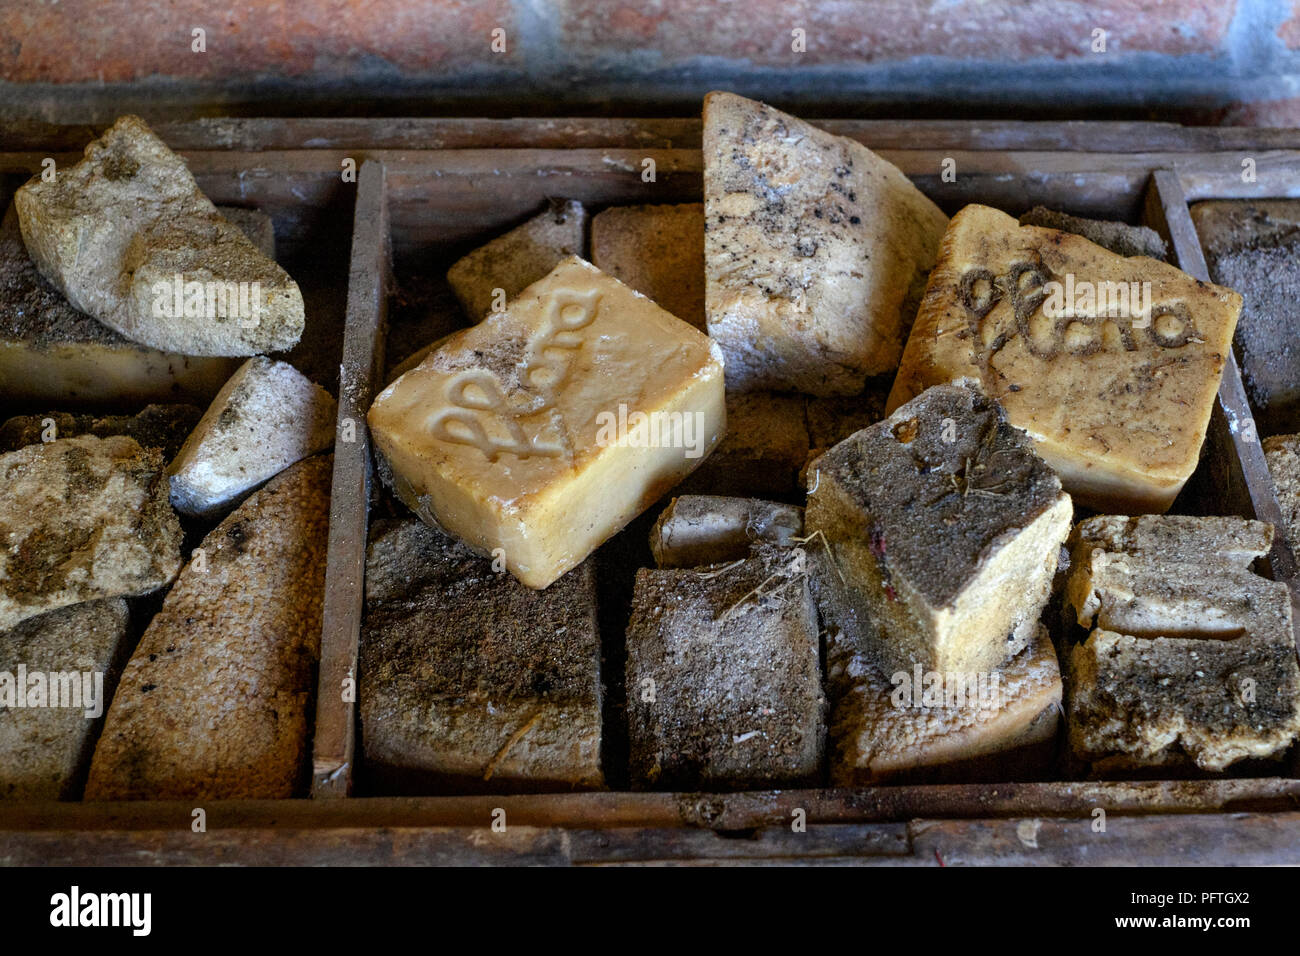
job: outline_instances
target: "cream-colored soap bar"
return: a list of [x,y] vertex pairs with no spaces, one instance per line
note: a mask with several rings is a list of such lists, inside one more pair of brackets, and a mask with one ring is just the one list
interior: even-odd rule
[[1194,471],[1241,306],[1241,297],[1231,290],[1197,281],[1176,268],[1145,257],[1123,258],[1080,237],[1050,229],[1019,226],[1015,219],[989,207],[971,205],[950,222],[887,406],[892,410],[933,384],[972,379],[1005,407],[1009,421],[1035,439],[1038,453],[1058,472],[1067,491],[1079,501],[1096,509],[1129,513],[1164,512]]
[[367,416],[376,446],[391,468],[395,493],[427,522],[442,526],[482,552],[502,549],[506,566],[528,587],[545,588],[690,473],[718,443],[725,426],[722,358],[715,344],[701,333],[578,257],[570,257],[511,301],[507,309],[458,334],[380,394]]

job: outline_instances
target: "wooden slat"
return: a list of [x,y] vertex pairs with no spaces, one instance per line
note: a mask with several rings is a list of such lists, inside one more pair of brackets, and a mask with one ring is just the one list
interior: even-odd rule
[[389,281],[388,227],[384,169],[381,163],[367,162],[360,167],[355,208],[345,336],[340,380],[322,636],[314,737],[312,795],[317,797],[346,796],[350,788],[355,742],[355,692],[344,700],[345,679],[356,683],[357,647],[362,612],[364,566],[371,476],[369,443],[365,417],[379,372],[377,351],[386,315]]
[[[489,119],[421,117],[391,118],[212,117],[152,124],[155,131],[175,150],[390,149],[537,148],[598,147],[698,148],[701,138],[701,120],[694,116],[678,118],[617,118],[583,117]],[[907,148],[920,141],[935,149],[1058,150],[1073,152],[1217,151],[1221,150],[1300,149],[1300,130],[1233,127],[1189,127],[1166,123],[1118,121],[1033,122],[990,120],[888,120],[812,119],[813,124],[877,148]],[[60,125],[29,121],[9,124],[0,133],[0,151],[78,150],[103,131],[104,125]]]
[[[1296,575],[1295,557],[1286,536],[1285,525],[1234,353],[1230,349],[1219,389],[1215,427],[1218,437],[1209,451],[1225,469],[1219,473],[1222,490],[1230,498],[1247,497],[1250,504],[1240,503],[1237,508],[1248,516],[1273,524],[1275,531],[1274,542],[1268,561],[1272,575],[1279,580],[1294,582]],[[1169,238],[1176,263],[1184,271],[1203,282],[1211,280],[1178,173],[1170,169],[1157,169],[1152,176],[1153,190],[1163,222],[1162,232]]]

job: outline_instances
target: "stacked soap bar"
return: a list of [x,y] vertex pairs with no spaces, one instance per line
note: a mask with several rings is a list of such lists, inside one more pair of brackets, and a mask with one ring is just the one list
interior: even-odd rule
[[1072,536],[1072,563],[1065,600],[1090,635],[1070,652],[1067,677],[1067,715],[1071,753],[1098,773],[1126,772],[1137,768],[1192,764],[1204,770],[1219,771],[1242,759],[1280,757],[1300,733],[1300,671],[1297,667],[1290,592],[1285,583],[1265,579],[1248,570],[1252,560],[1267,553],[1272,541],[1272,526],[1239,518],[1102,515],[1081,522]]
[[889,400],[891,411],[931,385],[960,380],[973,381],[1005,407],[1009,421],[1032,436],[1040,453],[1076,499],[1095,508],[1137,513],[1166,511],[1195,468],[1241,306],[1241,297],[1233,291],[1198,281],[1171,266],[1146,257],[1122,258],[1074,234],[1024,225],[995,209],[971,204],[953,218],[929,282]]
[[814,583],[827,640],[828,683],[833,694],[831,777],[846,785],[936,772],[1023,758],[1015,773],[1050,754],[1057,726],[1061,686],[1055,654],[1039,622],[1073,515],[1071,500],[1023,433],[1007,424],[999,407],[970,386],[935,386],[882,421],[842,441],[811,464],[804,536],[814,560]]
[[696,468],[719,442],[725,426],[721,356],[709,338],[575,256],[514,298],[507,309],[454,336],[378,396],[367,416],[377,448],[390,466],[395,493],[422,518],[457,535],[483,554],[499,550],[509,570],[528,586],[544,589]]

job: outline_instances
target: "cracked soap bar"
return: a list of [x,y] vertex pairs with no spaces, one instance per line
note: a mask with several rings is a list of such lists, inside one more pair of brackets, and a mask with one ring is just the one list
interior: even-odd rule
[[716,345],[704,335],[578,257],[570,257],[515,298],[505,310],[456,335],[379,395],[367,416],[376,445],[391,469],[394,492],[427,523],[442,526],[482,553],[502,548],[507,568],[527,586],[544,589],[691,472],[717,444],[725,427],[722,357]]
[[892,410],[933,384],[972,379],[1005,408],[1009,422],[1034,438],[1037,452],[1060,476],[1065,488],[1078,502],[1099,510],[1133,513],[1165,512],[1195,469],[1241,306],[1241,297],[1231,290],[1198,281],[1172,266],[1144,257],[1122,258],[1076,235],[1018,224],[1010,215],[972,204],[950,222],[887,406]]

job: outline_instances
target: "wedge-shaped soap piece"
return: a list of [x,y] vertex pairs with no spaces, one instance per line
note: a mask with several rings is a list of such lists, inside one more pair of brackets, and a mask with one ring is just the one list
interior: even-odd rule
[[48,181],[38,175],[17,191],[14,200],[27,249],[41,273],[65,295],[71,304],[134,341],[155,349],[189,355],[238,356],[291,348],[305,327],[302,294],[291,278],[221,214],[201,192],[185,164],[138,117],[125,116],[85,150],[85,159]]
[[167,461],[174,456],[202,416],[202,409],[190,404],[150,404],[135,415],[102,415],[55,412],[13,417],[0,425],[0,452],[13,451],[31,444],[88,434],[103,438],[115,435],[130,437],[144,448],[157,448]]
[[740,563],[695,570],[642,570],[637,573],[627,640],[626,676],[631,772],[634,786],[649,789],[716,789],[810,784],[819,778],[823,753],[825,700],[821,683],[817,614],[809,590],[805,551],[768,545]]
[[1024,648],[1033,638],[1072,519],[1072,502],[1022,431],[1008,425],[999,406],[968,386],[942,386],[931,389],[881,422],[846,439],[810,465],[806,533],[823,536],[834,558],[846,603],[880,626],[871,653],[888,673],[921,665],[925,670],[945,672],[986,672]]
[[842,631],[828,637],[828,682],[832,688],[830,778],[834,786],[861,786],[885,781],[932,782],[1021,779],[1045,771],[1053,758],[1061,711],[1062,685],[1056,650],[1041,624],[1029,646],[998,667],[986,672],[930,672],[918,666],[888,674],[876,667]]
[[597,267],[650,298],[666,310],[701,330],[705,329],[704,262],[704,206],[695,204],[612,207],[592,218],[591,231],[592,261]]
[[938,265],[932,274],[888,404],[891,410],[932,385],[959,380],[974,381],[1005,406],[1009,422],[1027,431],[1074,499],[1097,509],[1131,513],[1162,512],[1168,508],[1196,466],[1241,305],[1241,297],[1230,290],[1200,282],[1173,267],[1147,258],[1123,259],[1076,235],[1018,224],[1013,218],[988,207],[972,205],[958,213],[945,235]]
[[107,703],[112,692],[128,632],[129,614],[126,601],[118,598],[80,603],[27,619],[10,630],[0,631],[0,799],[39,800],[75,799],[79,796]]
[[519,295],[506,310],[457,335],[379,395],[367,416],[378,451],[388,460],[396,494],[425,521],[442,526],[485,554],[501,548],[507,568],[529,587],[544,589],[690,473],[717,444],[725,425],[721,356],[709,338],[575,256]]
[[167,500],[167,485],[161,453],[154,449],[142,449],[132,438],[82,436],[33,445],[0,456],[0,629],[6,629],[29,617],[75,603],[103,598],[143,595],[172,583],[180,569],[181,527]]
[[262,483],[297,462],[331,447],[337,405],[331,395],[288,364],[258,356],[247,361],[220,391],[169,467],[171,504],[181,513],[194,516],[211,516],[231,508]]
[[1271,526],[1238,518],[1145,517],[1098,516],[1081,523],[1073,537],[1073,557],[1064,599],[1091,635],[1069,653],[1067,714],[1072,755],[1099,773],[1193,763],[1202,770],[1218,771],[1242,759],[1280,756],[1300,732],[1300,671],[1296,664],[1290,592],[1286,584],[1253,575],[1246,566],[1271,546]]
[[687,495],[673,499],[657,520],[650,533],[650,547],[659,568],[694,567],[746,558],[757,541],[783,546],[793,546],[803,533],[803,509],[797,506],[760,500],[719,496]]
[[74,307],[41,276],[23,244],[16,212],[12,206],[0,226],[0,401],[70,405],[110,404],[123,405],[168,401],[209,401],[239,364],[232,358],[187,356],[158,350],[136,343]]
[[584,562],[543,592],[532,591],[449,537],[412,519],[384,523],[376,527],[369,549],[366,582],[367,610],[361,638],[359,700],[366,773],[383,790],[399,792],[484,792],[598,788],[604,784],[601,766],[602,715],[601,656],[593,562]]
[[933,265],[948,218],[899,170],[855,141],[835,136],[763,104],[728,93],[713,92],[705,98],[703,131],[707,327],[724,349],[728,387],[743,390],[794,390],[822,396],[860,393],[866,377],[895,370],[928,272]]
[[478,321],[495,307],[499,289],[503,293],[506,306],[527,287],[547,275],[562,261],[572,256],[584,256],[587,213],[581,203],[571,200],[553,202],[548,209],[507,233],[468,254],[454,264],[448,272],[447,279],[471,321]]
[[85,800],[287,798],[300,791],[307,767],[313,680],[320,644],[332,457],[318,456],[291,467],[234,511],[203,540],[147,629],[125,669],[94,756],[85,792]]

